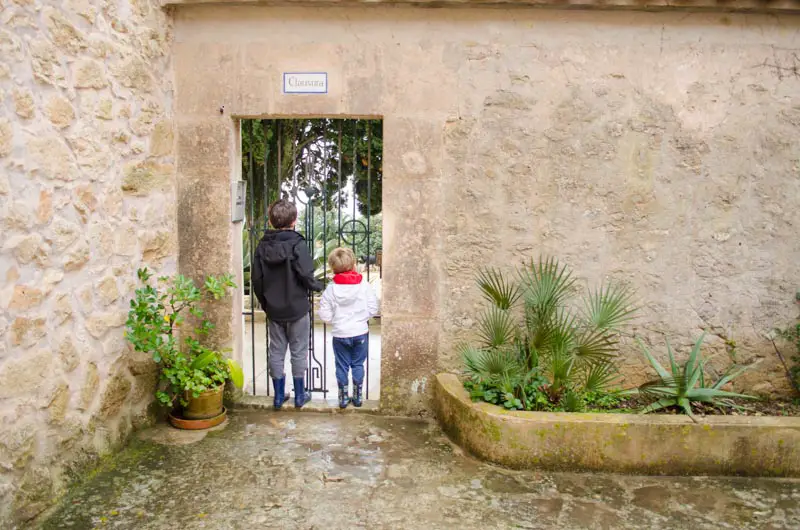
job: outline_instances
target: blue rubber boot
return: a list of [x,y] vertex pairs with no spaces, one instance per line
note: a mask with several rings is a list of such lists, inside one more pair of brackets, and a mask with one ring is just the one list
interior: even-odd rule
[[311,400],[311,394],[305,391],[304,386],[304,377],[293,377],[295,393],[295,408],[301,408],[307,403]]
[[284,403],[291,398],[285,393],[285,383],[286,379],[284,375],[284,377],[279,379],[273,377],[273,385],[275,393],[274,400],[274,410],[280,410]]
[[357,383],[353,382],[353,395],[351,399],[352,404],[356,407],[362,407],[362,383]]
[[350,399],[348,395],[348,389],[347,385],[339,385],[339,405],[340,409],[345,409],[348,405],[350,403]]

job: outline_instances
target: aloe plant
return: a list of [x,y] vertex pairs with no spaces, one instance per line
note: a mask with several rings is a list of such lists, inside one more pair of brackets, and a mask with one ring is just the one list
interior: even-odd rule
[[739,366],[733,365],[715,382],[709,386],[706,385],[704,371],[706,362],[701,355],[701,349],[705,336],[705,332],[696,342],[686,362],[682,366],[676,362],[673,350],[668,340],[666,341],[670,370],[665,369],[655,358],[641,341],[638,341],[646,358],[658,375],[658,378],[641,385],[638,390],[641,394],[655,397],[656,401],[642,409],[641,413],[648,413],[670,407],[678,407],[691,418],[696,421],[692,408],[692,403],[707,403],[717,406],[733,406],[732,398],[754,399],[753,396],[722,390],[724,386],[755,365]]
[[474,383],[494,388],[503,393],[505,403],[511,403],[513,408],[531,408],[528,401],[531,385],[547,395],[550,402],[561,403],[568,410],[577,405],[577,395],[606,389],[617,380],[616,354],[620,328],[634,316],[633,292],[623,285],[607,284],[584,295],[582,304],[572,303],[576,293],[576,280],[566,266],[562,266],[554,257],[526,263],[513,277],[491,268],[481,270],[477,276],[477,285],[489,306],[478,318],[477,344],[460,347],[467,373]]

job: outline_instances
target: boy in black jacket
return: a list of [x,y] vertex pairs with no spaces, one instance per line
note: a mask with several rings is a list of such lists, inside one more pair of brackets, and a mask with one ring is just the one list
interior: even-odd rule
[[291,362],[295,393],[295,407],[300,408],[310,400],[312,395],[304,390],[305,373],[308,367],[307,357],[310,327],[309,310],[309,291],[321,291],[324,285],[314,278],[314,265],[303,236],[294,230],[297,218],[297,208],[288,200],[278,200],[269,207],[269,221],[274,229],[266,231],[257,248],[253,266],[252,283],[254,291],[268,319],[269,338],[268,361],[275,392],[274,407],[277,411],[289,398],[285,391],[285,379],[284,366],[287,344],[291,353]]

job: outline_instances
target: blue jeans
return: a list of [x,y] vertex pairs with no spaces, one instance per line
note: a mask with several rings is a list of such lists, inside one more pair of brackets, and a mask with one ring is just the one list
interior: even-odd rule
[[352,369],[352,380],[354,384],[362,384],[364,379],[365,370],[364,365],[368,355],[369,339],[369,333],[360,336],[344,338],[333,337],[333,347],[336,365],[336,376],[338,385],[345,386],[348,384],[348,372]]

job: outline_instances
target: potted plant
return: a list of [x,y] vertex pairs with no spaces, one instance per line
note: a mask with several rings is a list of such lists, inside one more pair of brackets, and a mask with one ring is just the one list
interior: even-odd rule
[[160,382],[156,392],[157,401],[170,408],[170,423],[180,428],[206,428],[222,422],[226,416],[222,401],[225,382],[230,381],[238,387],[243,387],[243,372],[238,363],[224,356],[222,352],[209,347],[202,342],[213,328],[213,324],[205,318],[202,304],[221,299],[235,285],[231,275],[208,276],[200,289],[192,280],[182,275],[157,278],[156,282],[151,282],[153,276],[148,268],[137,270],[137,275],[142,284],[131,301],[125,335],[136,351],[149,353],[160,368]]

